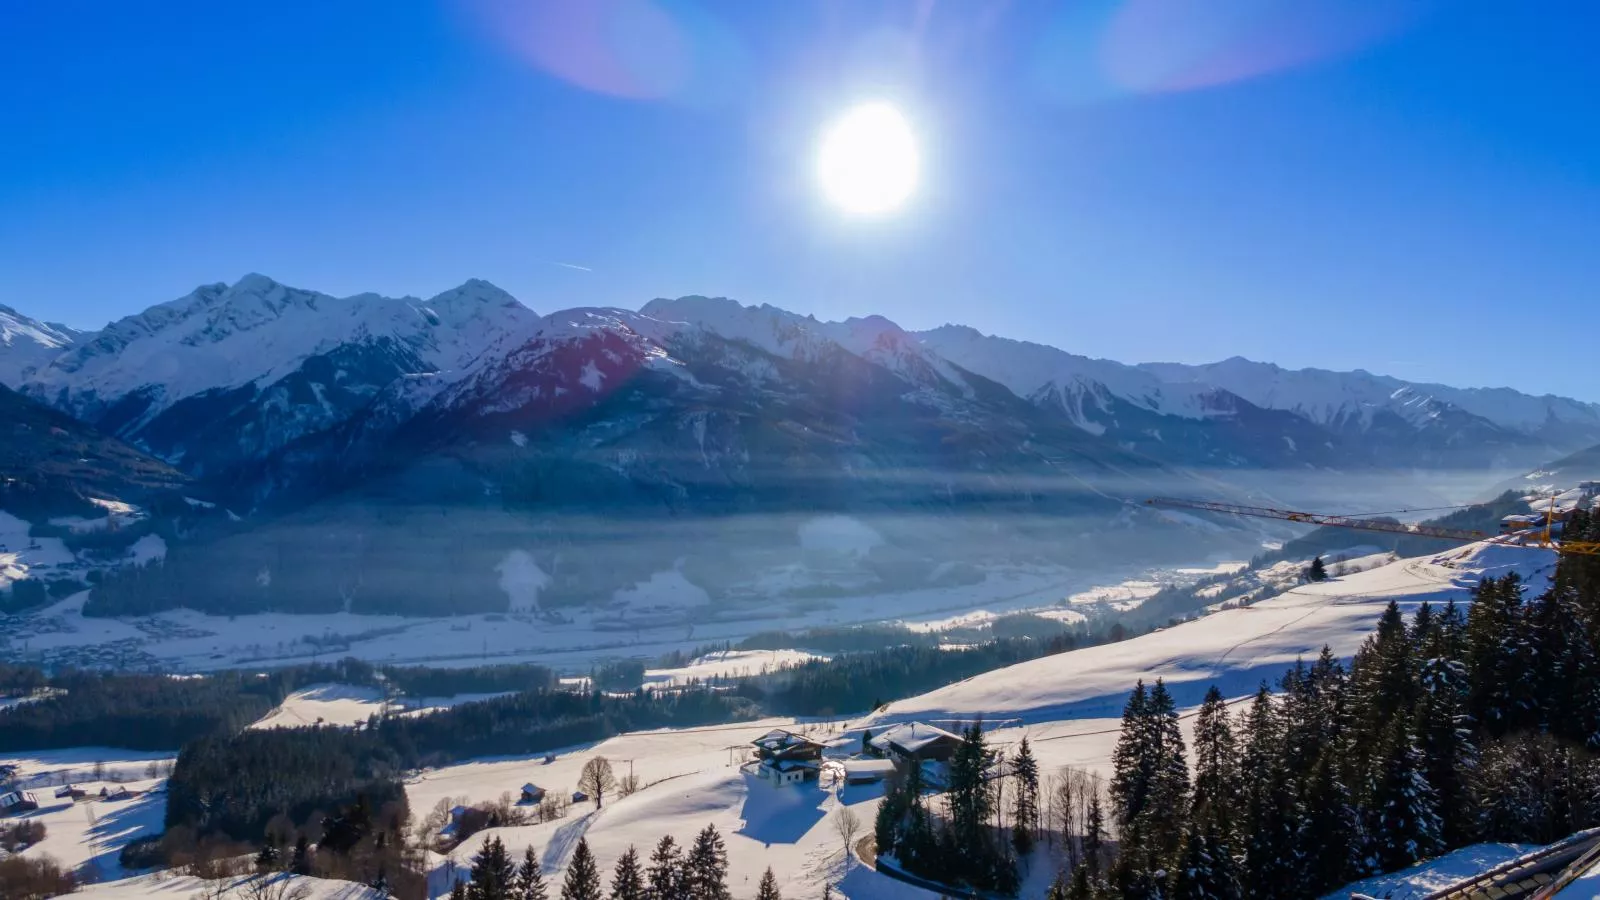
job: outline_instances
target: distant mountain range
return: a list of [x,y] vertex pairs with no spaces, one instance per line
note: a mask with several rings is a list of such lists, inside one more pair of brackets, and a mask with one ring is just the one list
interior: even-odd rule
[[[1483,483],[1600,442],[1600,405],[1549,396],[1415,384],[1362,372],[1289,371],[1239,358],[1207,366],[1127,365],[951,326],[914,334],[877,315],[835,323],[704,296],[652,301],[639,310],[575,309],[539,316],[491,284],[475,280],[432,298],[332,297],[250,275],[231,285],[213,284],[92,333],[77,333],[0,307],[0,382],[143,455],[127,466],[179,472],[194,491],[246,515],[247,525],[197,535],[139,583],[95,591],[112,612],[182,603],[220,608],[431,612],[506,608],[532,580],[539,604],[604,603],[616,590],[674,571],[718,599],[861,592],[976,578],[992,562],[1083,565],[1181,558],[1247,545],[1247,535],[1125,502],[1153,492],[1208,494],[1267,488],[1315,473],[1483,472]],[[845,536],[818,539],[817,521]]]

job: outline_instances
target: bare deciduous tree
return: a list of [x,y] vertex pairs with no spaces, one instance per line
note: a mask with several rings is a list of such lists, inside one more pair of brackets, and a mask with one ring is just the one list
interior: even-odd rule
[[842,804],[835,818],[835,828],[843,842],[847,859],[850,854],[853,841],[861,826],[859,817],[853,809]]
[[618,792],[619,796],[626,797],[638,791],[641,786],[639,777],[637,775],[630,773],[619,780]]
[[578,783],[578,789],[593,800],[597,809],[602,806],[604,796],[617,788],[617,781],[609,761],[606,757],[596,756],[584,764]]

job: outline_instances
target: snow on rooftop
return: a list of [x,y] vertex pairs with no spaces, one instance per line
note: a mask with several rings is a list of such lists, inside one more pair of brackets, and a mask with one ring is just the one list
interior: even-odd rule
[[871,741],[872,746],[887,750],[892,745],[908,753],[916,753],[939,740],[945,739],[962,740],[959,736],[940,728],[921,722],[910,722],[896,725],[875,736]]

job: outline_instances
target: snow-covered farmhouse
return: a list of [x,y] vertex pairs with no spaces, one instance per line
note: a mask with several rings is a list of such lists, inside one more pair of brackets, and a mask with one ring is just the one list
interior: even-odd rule
[[845,785],[855,785],[876,783],[885,780],[897,770],[897,763],[888,759],[849,759],[842,762],[843,778]]
[[753,773],[777,786],[818,779],[824,745],[803,735],[781,729],[775,729],[752,742],[759,761]]
[[35,810],[40,807],[33,793],[26,791],[12,791],[0,795],[0,815],[12,815]]
[[868,741],[869,751],[877,756],[886,757],[905,764],[918,764],[932,761],[947,762],[965,741],[957,735],[934,726],[919,722],[911,722],[893,726]]
[[546,790],[530,782],[523,785],[520,792],[520,798],[522,803],[527,804],[537,804],[542,802],[546,795]]

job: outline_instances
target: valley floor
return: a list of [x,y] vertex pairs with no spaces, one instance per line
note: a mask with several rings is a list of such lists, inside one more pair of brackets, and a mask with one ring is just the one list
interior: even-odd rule
[[255,666],[268,667],[351,657],[379,663],[449,667],[533,661],[562,671],[586,672],[598,661],[623,657],[648,659],[713,643],[736,642],[756,632],[894,621],[936,624],[975,623],[1005,612],[1040,609],[1057,618],[1072,619],[1095,607],[1136,605],[1164,585],[1190,583],[1205,575],[1240,568],[1241,562],[1212,562],[1187,567],[1094,574],[1048,566],[991,571],[979,584],[935,587],[897,593],[808,601],[808,609],[795,612],[793,600],[774,599],[770,611],[683,624],[680,618],[668,624],[639,619],[629,627],[604,613],[581,609],[559,611],[571,621],[514,613],[428,618],[342,614],[314,615],[269,614],[226,617],[181,610],[124,620],[82,616],[84,593],[7,622],[15,659],[59,665],[190,672]]

